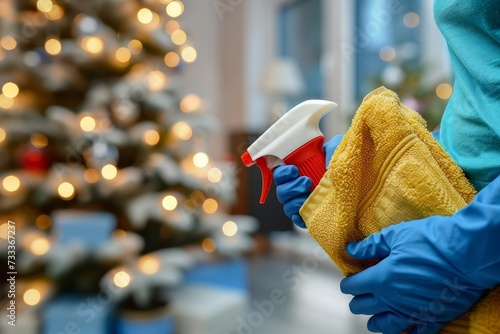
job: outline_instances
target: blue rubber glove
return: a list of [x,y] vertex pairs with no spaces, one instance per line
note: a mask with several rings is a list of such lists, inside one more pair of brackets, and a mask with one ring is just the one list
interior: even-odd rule
[[351,311],[356,314],[375,315],[368,321],[368,329],[373,332],[398,333],[415,325],[411,333],[438,333],[442,326],[466,312],[480,299],[484,292],[500,284],[500,244],[497,240],[500,236],[500,177],[497,178],[480,192],[471,204],[449,217],[435,216],[416,221],[402,223],[385,228],[380,232],[370,236],[358,243],[349,243],[346,249],[351,256],[359,260],[382,259],[379,263],[361,272],[346,278],[341,283],[341,291],[355,296],[350,304]]
[[334,136],[331,139],[323,145],[323,150],[325,151],[326,163],[326,169],[328,166],[332,156],[343,137],[343,134],[339,134]]
[[310,194],[310,190],[312,185],[312,181],[309,177],[303,176],[299,176],[299,171],[297,167],[293,165],[283,165],[276,168],[273,172],[275,181],[277,185],[276,190],[278,201],[284,205],[284,209],[285,215],[291,219],[298,227],[306,228],[305,223],[299,213],[299,210]]
[[[299,227],[306,228],[305,223],[299,213],[301,207],[309,196],[312,183],[310,178],[303,176],[299,176],[299,171],[296,166],[288,165],[284,165],[276,168],[273,172],[275,182],[277,186],[276,190],[278,199],[284,206],[284,213]],[[337,135],[323,145],[323,150],[325,151],[326,161],[326,167],[328,166],[330,159],[341,140],[344,135]]]

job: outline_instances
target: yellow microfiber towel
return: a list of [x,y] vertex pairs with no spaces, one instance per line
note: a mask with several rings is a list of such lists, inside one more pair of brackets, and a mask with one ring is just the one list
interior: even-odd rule
[[[381,86],[366,96],[356,113],[351,125],[336,150],[322,179],[300,210],[309,232],[329,255],[345,276],[352,275],[374,264],[370,261],[359,261],[349,256],[344,249],[350,241],[359,241],[387,226],[401,222],[415,220],[434,215],[452,215],[472,201],[476,192],[461,170],[426,128],[425,120],[416,112],[401,104],[397,94]],[[441,333],[459,334],[464,333],[500,333],[500,289],[496,288],[481,299],[470,312],[446,326]]]

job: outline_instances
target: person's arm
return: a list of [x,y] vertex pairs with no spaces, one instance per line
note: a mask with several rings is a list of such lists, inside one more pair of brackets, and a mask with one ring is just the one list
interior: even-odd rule
[[412,326],[416,326],[415,333],[438,333],[442,326],[466,312],[477,302],[486,291],[500,284],[500,244],[498,240],[500,236],[500,175],[495,180],[478,193],[473,202],[452,216],[434,216],[420,220],[402,223],[385,228],[379,233],[373,234],[360,242],[347,244],[347,252],[353,257],[361,260],[382,259],[379,263],[359,273],[346,278],[341,283],[341,291],[355,296],[350,304],[351,311],[356,314],[373,315],[368,324],[369,331],[388,333],[399,333]]

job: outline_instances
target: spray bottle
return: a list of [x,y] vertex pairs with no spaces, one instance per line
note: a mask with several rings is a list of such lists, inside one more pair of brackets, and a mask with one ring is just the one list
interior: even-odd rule
[[319,127],[319,122],[324,115],[337,107],[337,103],[321,100],[309,100],[301,103],[286,113],[279,119],[254,142],[241,157],[245,166],[249,167],[255,164],[260,168],[262,176],[262,190],[260,200],[261,204],[265,202],[273,180],[273,169],[283,164],[291,164],[297,166],[299,170],[299,174],[311,178],[313,184],[311,190],[317,186],[325,172],[325,154],[323,150],[324,137]]

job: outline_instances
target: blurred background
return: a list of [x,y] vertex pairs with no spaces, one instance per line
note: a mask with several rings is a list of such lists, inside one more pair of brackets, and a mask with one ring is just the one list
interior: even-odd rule
[[339,292],[340,273],[307,233],[294,227],[284,215],[272,188],[266,204],[259,204],[261,176],[257,167],[245,168],[239,158],[248,146],[287,110],[305,99],[324,99],[338,102],[338,108],[323,118],[320,126],[327,139],[346,130],[364,95],[382,85],[396,91],[404,103],[424,116],[431,130],[437,126],[453,88],[446,46],[432,18],[432,0],[85,0],[1,0],[0,5],[0,206],[1,310],[0,333],[180,333],[184,334],[365,333],[367,317],[350,315],[348,304],[351,298]]

